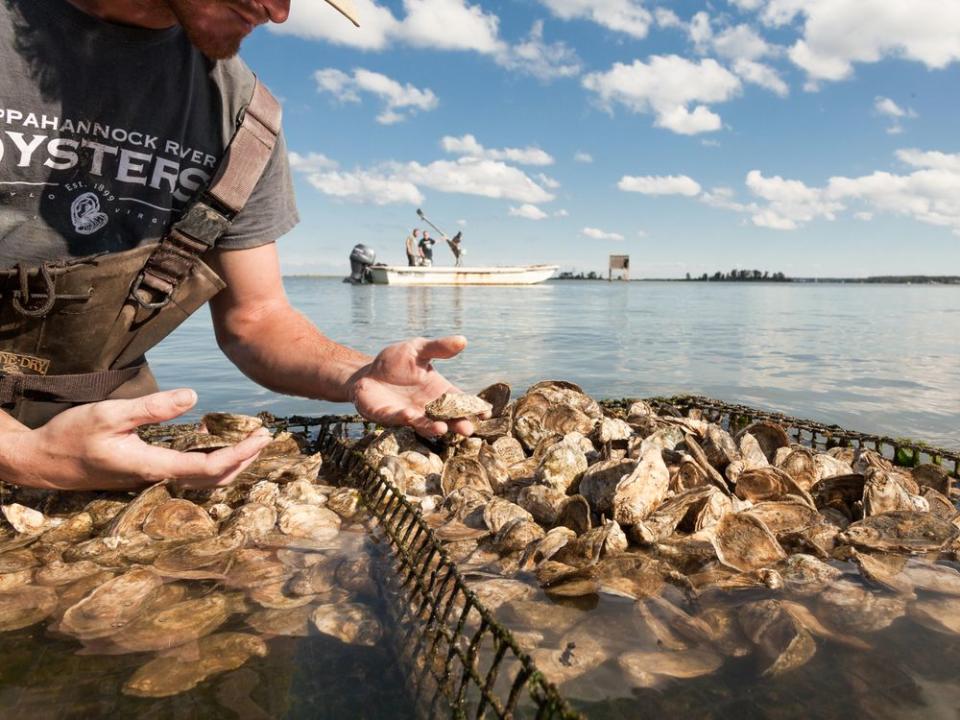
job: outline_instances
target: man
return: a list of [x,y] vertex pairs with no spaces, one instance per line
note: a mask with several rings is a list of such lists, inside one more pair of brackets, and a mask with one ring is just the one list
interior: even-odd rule
[[448,245],[455,259],[455,267],[460,267],[462,263],[462,255],[466,252],[462,246],[462,231],[458,231],[453,238],[447,238]]
[[405,243],[405,249],[408,262],[408,266],[412,267],[418,265],[418,259],[417,240],[419,236],[419,229],[414,228],[409,236],[407,236]]
[[[464,337],[410,340],[387,347],[375,359],[329,340],[289,305],[283,290],[275,241],[298,221],[277,104],[235,55],[243,37],[267,21],[284,22],[290,0],[4,0],[0,6],[0,269],[0,431],[0,480],[29,486],[64,489],[127,488],[166,478],[183,486],[209,487],[230,483],[270,440],[261,432],[233,446],[203,456],[147,446],[135,434],[137,425],[174,419],[194,406],[197,394],[187,388],[159,393],[142,355],[209,297],[218,346],[246,375],[273,391],[333,401],[352,401],[361,413],[384,424],[407,424],[428,437],[447,431],[447,424],[425,418],[424,404],[453,386],[432,368],[431,359],[455,357],[466,345]],[[448,429],[470,435],[469,422],[453,421]],[[329,0],[346,15],[353,15],[348,0]]]
[[433,245],[437,242],[430,237],[428,231],[423,230],[421,239],[418,244],[421,261],[421,265],[430,267],[432,265]]

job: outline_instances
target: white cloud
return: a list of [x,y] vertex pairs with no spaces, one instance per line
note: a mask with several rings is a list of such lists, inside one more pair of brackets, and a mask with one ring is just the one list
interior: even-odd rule
[[874,104],[874,109],[877,114],[890,119],[891,123],[886,129],[886,133],[895,135],[903,133],[903,127],[900,121],[907,118],[917,118],[917,113],[910,108],[902,108],[894,101],[888,97],[876,96]]
[[880,96],[876,96],[874,106],[877,113],[894,118],[912,117],[916,114],[911,111],[905,110],[897,105],[892,99]]
[[[854,219],[866,220],[883,213],[905,217],[927,224],[947,228],[960,237],[960,154],[904,149],[896,153],[898,159],[915,169],[907,174],[878,171],[858,177],[833,176],[822,187],[810,186],[803,182],[778,176],[766,177],[758,170],[751,170],[746,177],[746,186],[758,200],[747,203],[737,202],[730,188],[715,188],[700,195],[699,200],[709,205],[749,215],[754,225],[783,230],[792,230],[816,219],[833,220],[844,210],[851,209]],[[850,208],[855,203],[861,207]]]
[[533,25],[529,34],[525,40],[511,47],[506,47],[496,58],[497,63],[506,68],[530,75],[543,81],[566,77],[575,77],[581,73],[581,64],[579,58],[574,50],[562,42],[546,43],[543,38],[543,20],[538,20]]
[[[589,74],[582,79],[584,87],[596,93],[601,103],[610,109],[616,102],[637,113],[654,113],[655,124],[681,134],[692,134],[717,130],[723,125],[720,117],[709,109],[705,104],[727,101],[741,90],[740,80],[711,58],[694,62],[675,55],[661,56],[653,55],[646,64],[638,59],[629,65],[616,63],[606,72]],[[691,112],[688,106],[693,103],[705,103],[696,105]]]
[[586,19],[612,30],[625,33],[639,39],[646,37],[653,18],[650,12],[643,7],[642,3],[635,0],[539,0],[557,17],[565,20],[578,19]]
[[680,195],[691,197],[698,195],[701,190],[700,185],[693,179],[685,175],[673,175],[669,176],[623,176],[618,183],[618,188],[623,191],[635,192],[647,195]]
[[400,23],[390,10],[370,0],[352,0],[362,21],[359,28],[335,16],[335,12],[326,3],[310,2],[292,2],[288,20],[281,24],[270,23],[268,27],[271,33],[293,35],[312,40],[324,40],[335,44],[348,46],[364,50],[381,50],[386,48],[399,31]]
[[789,95],[789,88],[774,68],[766,64],[750,60],[742,59],[735,61],[733,68],[737,75],[745,81],[762,87],[769,90],[782,97]]
[[575,162],[581,163],[588,164],[593,162],[593,157],[588,153],[581,151],[575,152],[574,158]]
[[735,26],[727,27],[713,37],[712,46],[717,55],[728,60],[756,60],[776,53],[775,49],[750,26],[745,24],[740,24]]
[[424,165],[414,162],[408,163],[400,168],[399,172],[421,186],[444,192],[478,195],[491,198],[501,198],[520,202],[537,203],[548,202],[554,199],[553,195],[542,188],[520,170],[501,161],[463,157],[453,161],[440,160]]
[[686,26],[675,12],[669,9],[657,6],[654,10],[654,16],[657,26],[663,28],[681,28]]
[[404,0],[406,15],[397,33],[404,40],[414,46],[450,50],[471,50],[486,54],[496,53],[503,48],[498,36],[499,17],[486,12],[478,5],[471,5],[461,0]]
[[589,238],[599,240],[605,240],[620,241],[624,240],[624,236],[618,233],[605,231],[597,228],[589,227],[584,227],[581,231],[582,235]]
[[560,187],[560,182],[553,178],[543,173],[538,173],[536,176],[537,181],[544,187],[551,190],[556,189]]
[[398,20],[391,10],[371,0],[353,0],[362,22],[359,29],[337,19],[326,4],[310,2],[292,4],[289,18],[285,23],[269,25],[271,32],[330,42],[365,50],[381,51],[398,42],[418,47],[426,47],[444,50],[473,51],[488,55],[502,52],[506,46],[498,37],[499,17],[463,0],[404,0],[404,17]]
[[445,152],[459,156],[497,160],[503,160],[523,165],[546,166],[554,163],[554,158],[548,153],[537,147],[490,149],[483,147],[472,134],[467,134],[461,137],[446,136],[441,139],[441,146]]
[[960,59],[960,3],[949,0],[768,0],[761,15],[766,24],[776,26],[790,24],[798,15],[803,17],[802,37],[790,48],[789,57],[794,63],[806,71],[813,84],[819,81],[837,81],[851,77],[854,63],[874,63],[885,57],[896,57],[919,62],[932,69],[940,69]]
[[307,181],[316,189],[326,195],[345,200],[380,205],[404,203],[418,206],[425,199],[415,184],[398,176],[376,170],[356,170],[351,172],[330,171],[307,174]]
[[565,209],[560,209],[556,210],[553,214],[554,217],[567,217],[569,216],[569,212]]
[[338,167],[338,163],[321,153],[316,153],[312,152],[305,155],[301,155],[295,152],[289,152],[288,157],[291,168],[296,171],[308,173],[323,170],[334,169]]
[[713,35],[709,14],[704,11],[698,11],[692,18],[689,25],[688,30],[691,39],[698,51],[703,52],[707,50],[707,46]]
[[458,226],[462,227],[466,227],[468,222],[464,219],[459,219],[456,221]]
[[541,220],[546,218],[549,216],[542,210],[534,205],[528,203],[517,207],[510,207],[508,212],[510,216],[520,217],[531,220]]
[[294,154],[297,160],[291,163],[294,169],[305,174],[308,182],[323,194],[346,200],[380,205],[401,203],[418,204],[423,202],[423,188],[435,190],[439,192],[465,194],[532,204],[552,201],[554,196],[517,168],[495,160],[462,157],[454,161],[439,160],[426,164],[415,162],[389,162],[350,171],[331,169],[315,160],[324,156],[314,154],[303,156]]
[[377,120],[382,124],[391,124],[403,121],[417,111],[429,111],[438,107],[438,99],[432,90],[417,88],[409,83],[404,85],[382,74],[361,68],[354,69],[352,76],[333,68],[315,71],[314,77],[319,91],[329,93],[342,102],[361,102],[361,93],[370,94],[380,99],[384,106]]

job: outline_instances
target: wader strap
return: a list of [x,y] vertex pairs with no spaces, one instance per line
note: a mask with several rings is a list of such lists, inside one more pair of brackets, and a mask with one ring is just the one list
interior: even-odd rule
[[44,376],[12,374],[0,376],[0,405],[12,404],[22,397],[30,397],[50,401],[76,403],[93,402],[103,400],[124,383],[131,379],[141,370],[143,366],[137,366],[116,370],[108,370],[89,373]]
[[257,79],[251,100],[244,110],[240,124],[228,146],[209,187],[189,205],[184,214],[170,229],[158,245],[132,287],[131,295],[140,306],[149,309],[157,309],[167,304],[174,289],[193,267],[196,260],[212,247],[228,228],[231,221],[244,207],[272,156],[280,132],[281,106]]

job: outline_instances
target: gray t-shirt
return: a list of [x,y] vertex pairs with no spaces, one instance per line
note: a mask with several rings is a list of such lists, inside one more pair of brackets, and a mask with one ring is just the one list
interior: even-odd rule
[[[180,27],[152,30],[106,23],[89,16],[63,0],[0,0],[0,267],[126,250],[159,239],[198,189],[208,182],[236,127],[238,116],[252,94],[254,75],[238,58],[213,63],[192,47]],[[264,173],[247,204],[217,246],[226,249],[250,248],[272,242],[291,229],[298,220],[285,145],[282,136]]]

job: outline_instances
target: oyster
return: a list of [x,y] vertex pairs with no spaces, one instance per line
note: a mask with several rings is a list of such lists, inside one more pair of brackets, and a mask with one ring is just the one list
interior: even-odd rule
[[267,653],[267,647],[263,640],[253,635],[233,632],[212,635],[178,648],[172,652],[152,660],[138,670],[123,686],[124,694],[142,697],[165,697],[185,692],[211,676],[238,668],[253,656],[265,657]]
[[367,606],[355,603],[342,603],[338,604],[323,604],[318,606],[311,615],[311,621],[320,632],[335,638],[347,644],[373,646],[377,644],[382,634],[382,629],[379,621],[373,613]]
[[571,491],[588,466],[587,459],[583,451],[571,442],[561,441],[548,448],[539,463],[535,473],[536,480],[540,483],[564,492]]
[[567,497],[566,493],[555,488],[544,485],[531,485],[520,490],[517,500],[517,504],[531,515],[534,520],[542,525],[549,527],[555,524]]
[[113,634],[93,646],[98,654],[130,653],[163,650],[197,640],[212,633],[229,617],[227,598],[221,594],[212,594],[203,597],[179,602],[139,617],[125,626],[121,631]]
[[240,442],[252,433],[263,427],[263,421],[257,417],[227,413],[208,413],[203,416],[201,423],[208,433],[225,439],[232,444]]
[[523,448],[519,441],[512,437],[507,436],[496,439],[491,445],[493,449],[508,466],[524,461],[526,458]]
[[306,605],[300,607],[285,609],[262,609],[252,614],[245,619],[245,623],[262,635],[273,636],[305,637],[309,635],[310,618],[313,611],[312,607]]
[[495,383],[480,391],[477,395],[478,398],[490,404],[490,413],[492,418],[498,418],[503,415],[509,403],[511,394],[511,386],[505,383]]
[[758,647],[770,662],[763,672],[764,676],[777,676],[794,669],[808,662],[816,652],[816,645],[809,631],[800,624],[794,616],[784,610],[781,602],[774,600],[764,600],[744,605],[739,612],[740,624],[746,634]]
[[597,640],[593,638],[586,632],[576,632],[564,637],[561,646],[554,648],[536,648],[531,654],[534,662],[543,673],[555,683],[564,683],[581,676],[598,666],[610,656]]
[[493,408],[492,404],[474,395],[454,392],[447,392],[425,405],[425,414],[430,418],[436,420],[450,420],[462,418],[469,418],[480,415],[491,413]]
[[238,532],[229,532],[210,538],[179,545],[161,552],[154,561],[153,568],[157,571],[166,575],[184,577],[182,573],[209,567],[227,560],[243,545],[245,538],[243,534]]
[[153,509],[171,499],[170,495],[164,483],[158,483],[145,489],[114,517],[107,529],[105,535],[119,537],[129,536],[141,532],[143,524]]
[[876,515],[852,524],[838,536],[838,541],[867,549],[897,552],[927,552],[939,550],[960,536],[960,529],[949,522],[932,514],[914,511],[897,511]]
[[330,509],[313,505],[290,505],[281,513],[279,520],[279,528],[284,534],[296,537],[324,541],[337,536],[341,523],[340,517]]
[[647,688],[654,687],[661,683],[664,678],[677,678],[688,679],[710,674],[719,669],[723,662],[722,657],[707,649],[694,649],[678,651],[632,651],[621,654],[617,661],[632,686]]
[[234,442],[224,437],[206,432],[189,432],[176,437],[170,444],[171,449],[182,452],[212,452],[216,450],[232,446]]
[[524,582],[507,578],[493,578],[469,585],[470,589],[477,597],[482,605],[491,611],[496,611],[501,605],[518,600],[531,600],[537,593],[536,588]]
[[457,490],[469,488],[492,495],[493,490],[487,477],[485,468],[476,457],[455,456],[446,461],[441,478],[441,487],[445,496],[450,494]]
[[749,571],[771,566],[786,558],[786,554],[768,528],[758,519],[746,513],[729,513],[722,517],[715,528],[711,541],[721,563],[741,571]]
[[916,622],[936,632],[954,635],[960,634],[960,599],[954,598],[936,598],[912,603],[909,608],[910,617]]
[[360,494],[356,489],[344,487],[337,489],[330,493],[327,499],[326,507],[338,515],[345,520],[351,520],[356,516],[360,508]]
[[53,613],[57,605],[57,593],[50,588],[27,585],[5,591],[0,591],[0,632],[6,632],[31,626],[41,621]]
[[779,568],[786,589],[793,594],[805,596],[818,594],[843,575],[842,571],[837,568],[827,564],[815,557],[807,554],[798,553],[788,557]]
[[2,505],[2,512],[4,516],[17,533],[32,535],[39,534],[50,527],[49,519],[42,513],[36,510],[17,503]]
[[818,599],[819,616],[825,624],[846,633],[855,634],[871,633],[885,628],[906,613],[907,600],[900,597],[885,596],[870,591],[851,581],[842,579],[836,582],[821,594]]
[[59,626],[61,631],[85,640],[112,635],[125,627],[136,618],[142,607],[156,590],[162,586],[162,579],[157,573],[141,568],[134,568],[119,576],[104,583],[65,612]]
[[155,540],[194,540],[214,536],[217,530],[216,525],[205,510],[187,500],[173,498],[154,506],[143,522],[143,532]]
[[224,523],[221,529],[221,535],[236,534],[252,538],[261,538],[273,530],[277,520],[277,512],[273,507],[255,502],[250,502],[231,513]]

